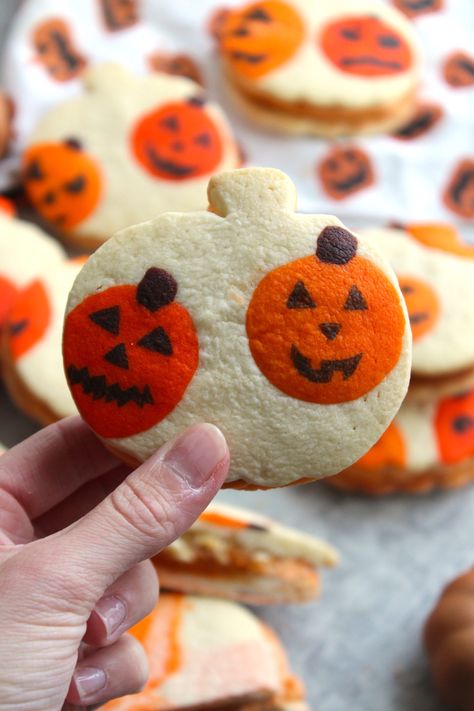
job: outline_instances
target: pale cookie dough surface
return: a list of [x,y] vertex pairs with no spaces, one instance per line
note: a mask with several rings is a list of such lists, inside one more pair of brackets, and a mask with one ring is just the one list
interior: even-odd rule
[[474,258],[459,255],[423,244],[402,230],[377,228],[358,232],[372,241],[390,262],[399,279],[404,292],[413,329],[413,374],[424,376],[442,376],[473,367],[474,362],[474,311],[472,307],[474,300]]
[[[207,208],[206,186],[212,173],[236,167],[240,164],[239,152],[223,113],[215,103],[204,101],[202,88],[188,79],[159,73],[139,78],[118,65],[102,64],[83,74],[85,93],[47,112],[29,139],[26,157],[26,186],[34,203],[45,218],[50,219],[79,243],[81,239],[94,239],[100,243],[122,228],[154,217],[166,210],[190,211]],[[71,164],[70,174],[63,177],[64,164],[60,173],[40,144],[49,143],[63,144],[68,141],[77,148],[75,157],[87,157],[88,168],[74,168],[74,156],[60,159]],[[66,184],[74,186],[74,180],[86,175],[85,186],[65,196],[61,188]],[[156,112],[156,124],[149,123],[137,139],[139,126],[145,117]],[[45,209],[43,199],[48,190],[55,191],[56,203]],[[161,161],[158,174],[152,173],[150,151]],[[137,142],[144,158],[136,157]],[[44,181],[36,179],[37,165]],[[64,222],[64,214],[72,216]]]
[[[411,338],[404,303],[390,268],[368,241],[354,239],[334,217],[295,214],[295,188],[283,173],[270,169],[250,169],[224,173],[210,183],[209,198],[216,213],[169,214],[119,233],[90,258],[74,286],[68,303],[64,345],[65,363],[82,416],[119,452],[141,461],[149,456],[159,445],[192,423],[208,420],[223,428],[233,456],[228,482],[241,480],[260,486],[282,486],[306,477],[316,478],[334,474],[358,459],[380,436],[397,411],[406,392],[410,368]],[[174,335],[174,350],[188,349],[184,362],[154,361],[138,347],[127,353],[131,363],[141,361],[139,370],[123,368],[124,337],[134,339],[159,335],[160,319],[177,312],[185,327]],[[142,328],[136,325],[136,303],[149,294],[149,270],[167,274],[177,289],[176,301],[145,317]],[[159,378],[182,385],[188,367],[185,394],[167,393],[168,415],[159,422],[153,413],[164,401],[150,403],[149,383],[139,379],[147,368],[167,368]],[[357,247],[357,256],[346,265],[327,264],[313,257],[322,232],[321,245],[325,245],[332,227]],[[307,299],[291,269],[300,262],[311,271],[320,271],[322,294],[319,310],[305,309]],[[259,367],[248,343],[249,304],[257,313],[253,346],[257,356],[263,338],[263,369],[279,380],[276,388]],[[307,360],[285,337],[285,327],[295,316],[304,348],[315,350]],[[337,340],[335,318],[347,320],[345,340]],[[265,313],[269,317],[268,340],[257,330]],[[352,282],[363,275],[368,304]],[[94,341],[94,348],[83,351],[85,329],[93,328],[87,343]],[[101,328],[91,321],[102,320],[104,310],[114,319]],[[285,266],[287,285],[280,288],[278,268]],[[120,367],[109,367],[112,347],[115,362],[120,355]],[[268,276],[269,296],[265,297],[263,279]],[[366,361],[359,360],[359,349],[366,348]],[[316,370],[300,375],[312,361]],[[97,387],[95,401],[85,392]],[[123,308],[123,333],[117,319]],[[311,377],[324,379],[313,388]],[[379,383],[364,386],[375,375]],[[283,363],[272,375],[273,363]],[[117,398],[126,402],[118,408]]]
[[[378,0],[360,0],[356,3],[352,0],[286,0],[285,4],[300,16],[304,29],[302,40],[293,54],[280,65],[256,78],[249,78],[240,72],[230,69],[233,78],[240,86],[290,103],[297,102],[327,106],[345,106],[349,108],[362,109],[396,101],[415,89],[419,79],[420,57],[417,40],[412,24],[400,13],[392,7]],[[411,59],[403,71],[379,76],[363,76],[343,71],[325,55],[320,45],[321,34],[329,23],[354,17],[361,18],[377,18],[398,34],[396,35],[410,47]],[[258,54],[260,49],[268,52],[268,46],[259,49],[258,38],[252,38],[250,28],[250,38],[243,37],[241,51]],[[390,49],[374,46],[376,53],[375,60],[389,61]],[[272,3],[259,2],[246,5],[257,6],[272,17]],[[356,49],[361,38],[356,32],[352,40]]]

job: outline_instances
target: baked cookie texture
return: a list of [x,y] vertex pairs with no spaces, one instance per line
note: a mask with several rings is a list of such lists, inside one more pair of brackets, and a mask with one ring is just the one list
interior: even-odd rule
[[426,622],[423,633],[424,645],[429,657],[434,684],[444,703],[461,711],[471,711],[474,706],[474,568],[454,579],[444,590]]
[[304,694],[301,684],[290,671],[284,649],[274,633],[248,610],[232,602],[210,598],[163,593],[154,612],[130,631],[143,645],[148,657],[150,669],[150,677],[145,689],[137,695],[126,696],[101,706],[101,711],[136,711],[140,709],[168,709],[181,710],[209,708],[251,708],[257,711],[278,708],[303,708]]
[[69,391],[62,367],[61,354],[61,342],[64,312],[68,294],[86,258],[50,262],[40,276],[32,280],[18,295],[9,313],[5,326],[2,353],[3,373],[6,387],[15,404],[30,417],[45,425],[78,412]]
[[335,549],[323,541],[278,523],[255,512],[221,503],[212,503],[188,531],[154,558],[153,562],[158,572],[162,588],[182,592],[227,598],[255,605],[291,603],[310,600],[318,595],[320,586],[319,568],[336,566],[339,556]]
[[212,173],[240,166],[240,154],[224,115],[217,105],[206,100],[202,88],[191,80],[158,72],[145,77],[138,77],[119,65],[101,64],[83,73],[84,93],[52,109],[44,116],[31,136],[23,160],[24,185],[32,203],[41,216],[70,242],[85,249],[97,247],[119,229],[154,217],[165,210],[189,211],[207,208],[206,186]]
[[285,133],[305,133],[331,136],[394,130],[406,121],[413,109],[420,72],[420,53],[413,26],[398,10],[379,0],[360,0],[355,8],[353,0],[328,0],[316,3],[311,0],[261,0],[223,11],[212,24],[219,52],[232,94],[254,120]]
[[110,448],[129,461],[143,461],[164,442],[190,424],[208,420],[221,427],[233,453],[228,483],[234,486],[274,487],[334,474],[354,462],[380,437],[401,404],[408,384],[411,355],[411,337],[405,305],[393,272],[371,243],[348,232],[335,217],[295,214],[296,192],[289,178],[278,170],[254,168],[227,172],[214,177],[209,184],[210,211],[190,214],[166,213],[151,221],[120,232],[89,259],[70,293],[64,332],[64,364],[72,394],[83,417]]

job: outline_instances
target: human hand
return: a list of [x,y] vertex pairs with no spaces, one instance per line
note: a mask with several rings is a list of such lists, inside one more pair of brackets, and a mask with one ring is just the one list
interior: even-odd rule
[[67,419],[45,429],[0,457],[0,711],[57,711],[99,704],[112,698],[137,691],[146,682],[147,666],[144,652],[134,638],[123,633],[153,609],[158,593],[157,577],[148,558],[170,543],[189,527],[213,497],[228,473],[229,453],[223,435],[212,425],[196,425],[162,448],[133,473],[110,454],[79,418]]

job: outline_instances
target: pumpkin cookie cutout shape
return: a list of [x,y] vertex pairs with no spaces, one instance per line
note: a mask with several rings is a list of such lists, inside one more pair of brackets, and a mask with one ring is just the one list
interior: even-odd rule
[[[216,423],[228,438],[233,458],[228,483],[237,486],[273,487],[334,474],[363,454],[373,444],[393,417],[405,393],[409,373],[410,335],[404,303],[392,272],[369,245],[346,230],[336,218],[294,214],[295,190],[288,177],[276,170],[254,168],[227,172],[213,178],[208,189],[211,211],[191,214],[167,213],[153,221],[119,233],[88,260],[70,295],[64,333],[64,360],[71,390],[82,415],[116,452],[129,460],[142,461],[162,442],[188,425],[203,420]],[[113,310],[113,325],[100,323],[103,309]],[[90,338],[81,337],[85,327]]]
[[101,711],[135,711],[139,709],[165,709],[179,711],[204,708],[269,709],[281,709],[304,701],[303,687],[297,678],[291,673],[285,650],[273,631],[265,625],[249,610],[235,603],[214,598],[162,593],[156,607],[150,615],[131,629],[131,633],[143,646],[149,660],[150,676],[145,688],[140,693],[110,702],[101,707]]
[[23,173],[26,190],[35,209],[72,243],[85,248],[94,248],[106,240],[117,230],[154,217],[165,210],[190,211],[207,208],[206,186],[212,173],[239,166],[239,152],[224,115],[217,105],[206,100],[199,86],[186,78],[156,72],[146,77],[134,76],[122,67],[107,64],[95,66],[83,75],[85,93],[51,110],[40,122],[32,136],[23,160]]
[[338,563],[338,554],[332,547],[320,540],[251,511],[220,503],[212,503],[188,531],[154,558],[153,562],[158,572],[161,588],[196,594],[201,594],[232,599],[254,605],[303,602],[314,598],[319,594],[320,581],[319,570],[321,566],[332,567]]
[[98,0],[102,13],[103,19],[108,30],[115,32],[126,29],[133,26],[138,23],[139,17],[138,0]]
[[444,703],[461,711],[471,711],[474,706],[474,568],[454,580],[445,588],[426,622],[423,632],[423,640],[430,662],[434,685]]
[[405,122],[413,110],[420,68],[419,51],[415,34],[410,22],[396,9],[379,0],[359,0],[355,5],[343,0],[286,0],[282,1],[260,0],[220,13],[218,21],[213,23],[219,52],[230,90],[241,107],[253,120],[279,132],[330,136],[360,134],[394,130]]
[[407,303],[413,334],[413,376],[418,377],[446,377],[474,367],[474,313],[471,307],[474,299],[474,283],[472,277],[474,265],[472,249],[455,239],[454,230],[442,225],[408,225],[407,230],[381,228],[361,231],[381,250],[396,272]]
[[35,26],[32,36],[32,41],[36,55],[35,60],[40,63],[51,78],[58,82],[67,82],[77,77],[85,68],[87,61],[78,49],[73,34],[72,29],[62,18],[50,18]]
[[85,260],[80,258],[69,261],[58,261],[45,267],[44,271],[21,291],[8,315],[4,329],[3,360],[5,384],[13,400],[25,414],[43,424],[49,424],[64,417],[76,414],[77,410],[71,397],[61,363],[61,341],[64,312],[69,291]]
[[50,265],[61,261],[65,256],[61,247],[50,237],[37,226],[15,218],[13,205],[5,201],[0,207],[0,332],[9,311],[18,295],[19,291],[41,272],[48,269]]
[[446,81],[449,85],[455,88],[473,87],[474,83],[474,56],[462,51],[458,51],[450,55],[445,61],[443,68],[443,74]]
[[371,160],[367,153],[357,146],[336,146],[328,152],[318,164],[317,169],[322,188],[327,195],[334,200],[343,200],[373,185],[375,181],[374,171]]

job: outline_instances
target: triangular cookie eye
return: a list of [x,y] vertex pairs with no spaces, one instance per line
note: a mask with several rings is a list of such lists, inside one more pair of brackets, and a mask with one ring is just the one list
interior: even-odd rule
[[143,348],[167,356],[173,355],[173,348],[170,340],[166,332],[162,327],[158,327],[139,340],[137,344]]
[[368,308],[366,301],[360,290],[359,290],[357,286],[353,285],[350,290],[348,295],[344,306],[344,310],[367,310]]
[[119,306],[114,306],[108,308],[102,309],[89,314],[89,319],[94,323],[101,328],[114,335],[118,335],[120,331],[120,310]]
[[316,308],[316,304],[302,281],[298,281],[295,285],[287,301],[287,307],[290,309],[297,309]]

